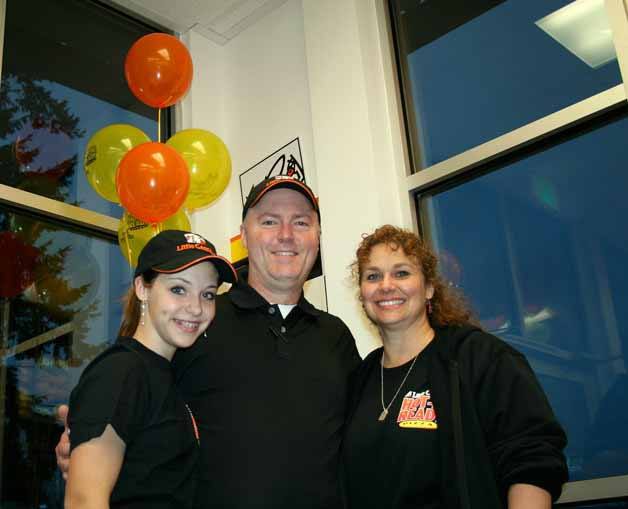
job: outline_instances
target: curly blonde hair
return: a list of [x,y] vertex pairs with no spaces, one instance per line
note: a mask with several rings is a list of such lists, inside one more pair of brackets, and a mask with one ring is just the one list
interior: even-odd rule
[[442,278],[438,271],[438,258],[429,246],[413,232],[390,225],[385,225],[376,229],[372,234],[364,236],[356,252],[356,259],[351,266],[352,275],[359,287],[361,281],[363,269],[368,262],[373,248],[377,245],[384,244],[394,250],[401,249],[405,255],[412,259],[422,271],[426,284],[431,284],[435,290],[431,302],[432,312],[427,316],[432,326],[478,324],[462,294],[447,284]]

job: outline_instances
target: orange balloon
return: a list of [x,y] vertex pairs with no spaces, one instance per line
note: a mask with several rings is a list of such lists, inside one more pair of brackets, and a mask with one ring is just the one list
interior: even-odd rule
[[186,199],[189,189],[189,173],[185,162],[181,155],[174,149],[162,143],[148,142],[139,145],[131,150],[122,158],[118,167],[116,178],[116,188],[121,204],[129,213],[142,221],[152,224],[164,221],[178,210]]
[[133,44],[126,57],[125,64],[125,76],[130,89],[139,100],[150,106],[157,108],[163,108],[175,104],[187,91],[191,83],[193,72],[192,60],[188,50],[176,37],[162,33],[153,33],[142,37]]

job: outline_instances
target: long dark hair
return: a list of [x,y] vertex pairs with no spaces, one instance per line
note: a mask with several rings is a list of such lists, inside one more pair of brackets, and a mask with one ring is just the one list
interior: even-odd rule
[[[135,286],[133,282],[123,298],[123,313],[122,320],[118,335],[123,336],[132,337],[135,333],[140,321],[141,313],[141,304],[135,293]],[[140,276],[143,280],[144,286],[149,287],[152,285],[158,274],[158,273],[152,270],[148,270]]]
[[478,321],[474,317],[465,299],[462,294],[444,282],[438,271],[438,258],[429,246],[413,232],[390,225],[385,225],[376,229],[372,234],[364,236],[356,252],[356,259],[351,266],[352,273],[358,285],[360,284],[363,269],[368,262],[373,247],[380,244],[385,244],[394,250],[401,249],[405,255],[414,260],[422,271],[426,284],[431,284],[435,290],[431,302],[432,311],[428,316],[431,326],[460,325],[470,324],[478,325]]

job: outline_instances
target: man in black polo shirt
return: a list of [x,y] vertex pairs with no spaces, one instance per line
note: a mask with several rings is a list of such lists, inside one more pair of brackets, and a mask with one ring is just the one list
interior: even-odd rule
[[[179,386],[197,418],[201,440],[197,506],[203,508],[336,509],[342,506],[339,488],[338,462],[341,433],[345,415],[348,376],[360,361],[352,334],[340,319],[313,307],[303,296],[303,285],[317,257],[319,247],[320,217],[316,199],[310,188],[298,180],[287,177],[274,177],[263,181],[252,189],[243,208],[242,240],[249,253],[249,272],[228,293],[218,297],[216,317],[205,338],[201,337],[193,347],[176,355],[174,361]],[[63,465],[63,446],[62,442],[57,448],[59,463]]]

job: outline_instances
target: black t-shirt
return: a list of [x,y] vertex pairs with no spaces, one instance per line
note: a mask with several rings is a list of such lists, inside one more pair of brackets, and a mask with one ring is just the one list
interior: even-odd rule
[[272,306],[248,285],[240,283],[218,298],[216,317],[207,332],[207,338],[201,338],[191,348],[178,351],[173,361],[182,391],[197,418],[201,435],[201,453],[199,473],[198,507],[214,509],[335,509],[341,506],[339,483],[339,451],[347,401],[349,375],[360,364],[354,338],[340,319],[318,310],[302,298],[284,320],[277,306]]
[[[437,412],[432,401],[428,379],[429,359],[434,350],[432,341],[419,355],[409,375],[389,409],[388,415],[382,423],[378,419],[382,411],[380,368],[374,369],[365,384],[363,395],[348,426],[343,449],[343,458],[348,504],[350,509],[367,507],[393,509],[436,509],[440,507],[439,493],[440,477]],[[384,370],[384,402],[388,405],[411,367],[411,361],[401,366]]]
[[193,419],[177,391],[170,362],[131,338],[119,338],[117,343],[97,357],[84,371],[77,386],[71,393],[69,422],[71,449],[102,434],[109,423],[126,445],[124,461],[110,500],[111,507],[120,508],[191,508],[195,492],[195,471],[198,454],[198,446]]

